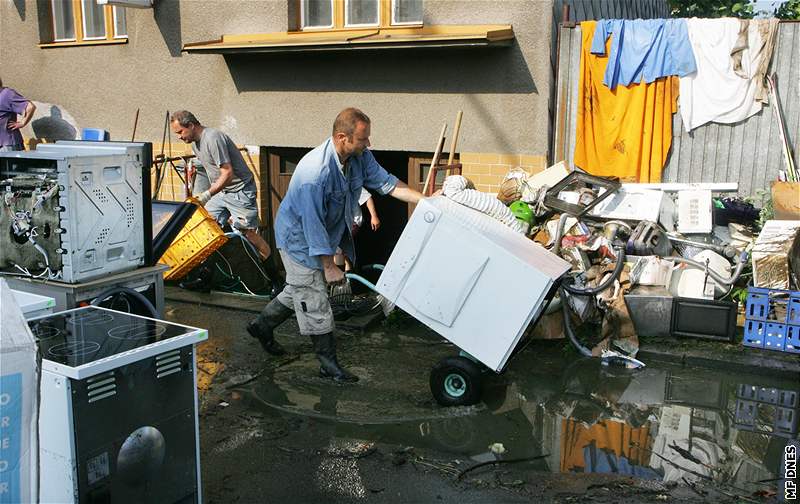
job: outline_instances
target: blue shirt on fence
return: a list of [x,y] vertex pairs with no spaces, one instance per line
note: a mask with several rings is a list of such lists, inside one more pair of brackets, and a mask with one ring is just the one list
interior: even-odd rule
[[285,251],[297,262],[313,269],[323,269],[319,255],[334,255],[338,246],[354,262],[355,252],[350,230],[361,191],[365,187],[383,195],[390,193],[395,189],[398,179],[380,166],[370,151],[366,149],[360,156],[350,156],[345,166],[340,163],[331,138],[308,153],[298,163],[290,181],[287,192],[280,205],[275,224],[276,247]]
[[689,39],[687,25],[685,19],[670,19],[628,20],[615,19],[597,21],[591,49],[591,53],[602,55],[606,54],[606,40],[613,34],[603,83],[612,90],[619,84],[627,86],[633,83],[640,83],[643,78],[646,83],[652,83],[659,78],[673,75],[684,76],[696,72],[696,63]]

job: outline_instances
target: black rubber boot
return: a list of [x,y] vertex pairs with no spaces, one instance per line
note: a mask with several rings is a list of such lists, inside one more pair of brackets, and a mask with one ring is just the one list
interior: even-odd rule
[[278,356],[286,354],[285,349],[274,339],[273,332],[274,329],[294,314],[294,311],[286,307],[276,299],[272,299],[262,311],[257,318],[252,321],[247,325],[246,329],[250,335],[259,340],[263,349],[270,354]]
[[320,363],[320,376],[325,378],[329,377],[338,382],[357,382],[359,378],[342,368],[339,364],[336,355],[336,343],[333,333],[328,333],[320,335],[311,335],[315,352]]
[[271,256],[264,260],[263,260],[261,265],[271,285],[269,296],[274,299],[281,293],[285,285],[285,283],[278,269],[275,264],[273,256]]

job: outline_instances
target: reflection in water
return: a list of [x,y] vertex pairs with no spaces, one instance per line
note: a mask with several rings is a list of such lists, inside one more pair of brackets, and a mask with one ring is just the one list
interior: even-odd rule
[[358,387],[340,387],[314,377],[307,368],[315,366],[311,360],[294,371],[283,369],[254,384],[250,392],[259,402],[282,411],[331,421],[337,438],[364,439],[437,450],[478,461],[495,458],[488,448],[493,443],[502,443],[508,451],[499,457],[515,458],[544,456],[526,469],[578,473],[615,473],[664,482],[715,482],[747,493],[775,486],[784,445],[798,434],[798,385],[795,381],[653,364],[639,371],[609,369],[592,360],[545,359],[532,354],[522,354],[505,375],[489,383],[484,395],[485,403],[476,408],[441,408],[430,402],[411,402],[391,389],[399,378],[395,374],[392,381],[373,380]]

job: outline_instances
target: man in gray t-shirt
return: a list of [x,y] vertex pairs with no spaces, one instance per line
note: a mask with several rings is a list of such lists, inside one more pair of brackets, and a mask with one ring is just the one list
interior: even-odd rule
[[275,289],[281,287],[274,261],[269,260],[271,253],[270,247],[258,233],[259,220],[256,199],[257,191],[253,176],[246,164],[239,150],[229,136],[217,129],[203,126],[191,112],[183,110],[172,114],[170,121],[172,131],[185,143],[191,143],[195,155],[206,171],[211,186],[196,197],[213,217],[223,224],[227,222],[242,233],[249,242],[253,244],[260,254],[266,271]]

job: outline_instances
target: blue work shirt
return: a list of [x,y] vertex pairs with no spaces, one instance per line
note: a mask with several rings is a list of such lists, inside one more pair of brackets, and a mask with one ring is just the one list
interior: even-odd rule
[[606,39],[613,34],[603,83],[612,90],[619,84],[627,86],[633,83],[640,83],[644,77],[645,83],[651,83],[659,78],[673,75],[684,76],[696,72],[696,62],[689,39],[686,19],[671,19],[627,20],[614,19],[597,21],[591,48],[593,54],[604,55],[606,51]]
[[337,247],[341,247],[346,256],[354,262],[355,258],[351,229],[361,190],[365,187],[383,195],[390,193],[395,189],[398,179],[386,171],[376,160],[370,150],[365,150],[361,155],[349,157],[344,167],[340,162],[334,147],[333,140],[329,139],[308,153],[299,161],[290,181],[287,192],[280,205],[275,224],[276,247],[285,251],[297,262],[313,269],[323,270],[320,255],[335,255]]

